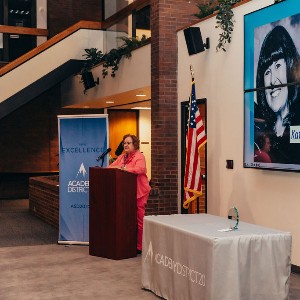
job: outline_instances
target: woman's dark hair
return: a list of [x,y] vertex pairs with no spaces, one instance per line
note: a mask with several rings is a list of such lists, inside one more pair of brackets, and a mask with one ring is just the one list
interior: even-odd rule
[[267,138],[269,138],[269,136],[265,134],[262,134],[258,135],[258,136],[255,141],[257,144],[260,150],[264,150],[265,146],[266,146]]
[[123,136],[123,143],[124,141],[127,137],[131,137],[133,142],[133,147],[134,145],[135,150],[138,150],[140,145],[140,141],[137,136],[131,134],[127,134]]
[[[283,26],[276,26],[268,33],[264,40],[262,45],[258,63],[256,81],[256,88],[260,88],[264,87],[264,74],[267,68],[274,62],[282,58],[285,60],[287,67],[287,82],[289,83],[298,81],[297,71],[299,64],[299,54],[291,37],[287,31]],[[260,116],[266,120],[275,120],[275,116],[273,112],[270,108],[266,100],[265,89],[257,90],[257,100]],[[290,111],[298,96],[298,89],[297,85],[288,86],[288,102],[290,109]]]

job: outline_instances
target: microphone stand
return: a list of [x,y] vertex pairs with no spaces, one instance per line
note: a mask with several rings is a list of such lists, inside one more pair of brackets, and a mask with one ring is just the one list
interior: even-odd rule
[[104,161],[104,156],[101,160],[101,169],[103,167]]
[[97,158],[96,157],[96,161],[100,161],[101,159],[101,167],[103,167],[104,161],[104,159],[108,154],[111,150],[111,148],[109,148],[104,152]]

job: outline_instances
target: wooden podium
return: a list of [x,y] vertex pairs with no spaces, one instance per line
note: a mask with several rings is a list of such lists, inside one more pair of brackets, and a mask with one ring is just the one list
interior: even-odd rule
[[137,175],[129,172],[114,168],[109,168],[91,167],[89,171],[89,254],[95,256],[103,257],[117,260],[135,257],[137,252],[137,213],[136,196],[137,186],[136,179]]

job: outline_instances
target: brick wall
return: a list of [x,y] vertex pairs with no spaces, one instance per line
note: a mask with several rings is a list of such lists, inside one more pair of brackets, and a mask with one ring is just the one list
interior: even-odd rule
[[198,20],[193,14],[198,12],[196,5],[197,1],[177,0],[151,0],[151,77],[152,109],[151,113],[152,127],[152,146],[151,150],[152,160],[152,191],[148,201],[147,214],[170,214],[178,212],[178,157],[177,153],[178,143],[178,109],[177,86],[177,30],[189,25]]
[[1,138],[0,149],[0,191],[2,191],[0,198],[28,198],[28,175],[32,176],[48,174],[58,171],[58,140],[57,117],[60,107],[60,86],[58,85],[34,99],[0,120],[0,134]]
[[0,144],[0,173],[26,173],[58,171],[58,148],[57,125],[57,115],[60,108],[60,88],[57,86],[44,93],[0,120],[0,134],[2,141]]
[[28,198],[28,176],[41,176],[58,172],[59,153],[58,136],[58,122],[57,115],[66,114],[74,114],[103,113],[103,109],[61,109],[61,102],[60,85],[57,85],[29,102],[0,120],[0,134],[1,138],[0,149],[0,199],[11,198]]
[[49,34],[49,38],[50,38],[71,26],[79,21],[83,20],[90,21],[101,21],[102,17],[101,4],[102,0],[57,0],[53,1],[47,1],[47,17]]
[[59,227],[59,190],[58,181],[59,175],[55,176],[41,177],[29,178],[29,209],[30,213],[57,228]]

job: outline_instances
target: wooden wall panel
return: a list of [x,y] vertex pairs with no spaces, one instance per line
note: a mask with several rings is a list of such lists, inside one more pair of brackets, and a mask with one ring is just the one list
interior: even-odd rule
[[115,152],[124,135],[129,133],[131,134],[138,135],[138,111],[134,111],[132,110],[128,111],[124,110],[109,110],[108,114],[109,116],[109,146],[112,150],[110,155],[115,158],[116,157]]

